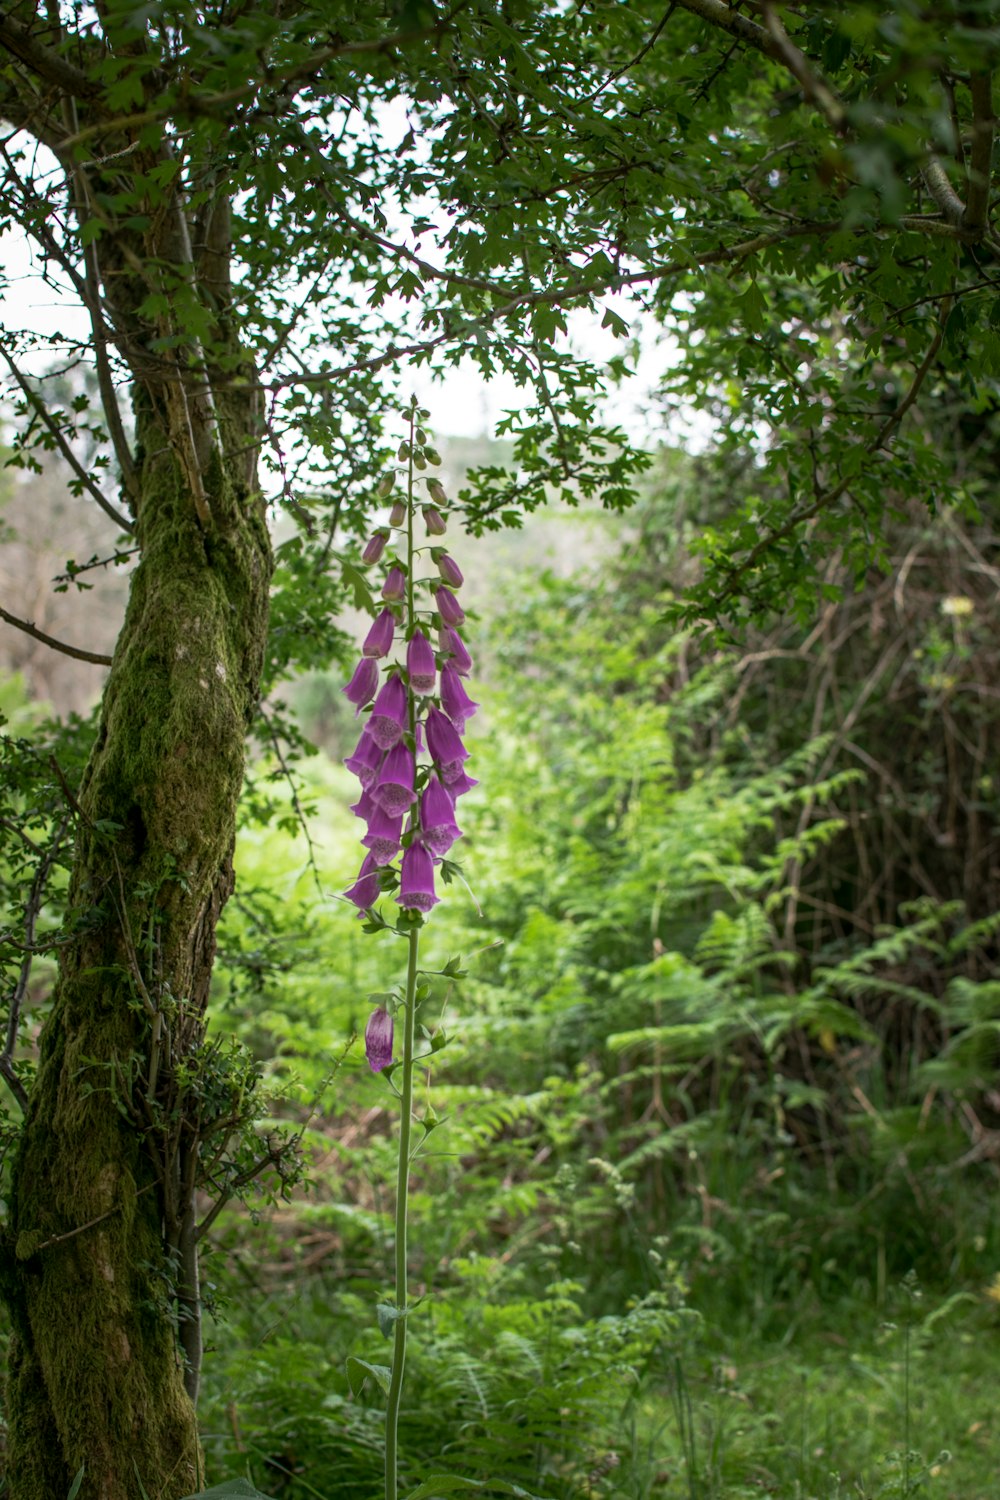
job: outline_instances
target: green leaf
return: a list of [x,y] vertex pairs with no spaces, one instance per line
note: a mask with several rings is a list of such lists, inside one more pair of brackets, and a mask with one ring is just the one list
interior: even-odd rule
[[355,607],[370,613],[375,613],[374,600],[366,578],[357,567],[347,561],[341,561],[341,567],[343,579],[353,590]]
[[74,1500],[78,1494],[82,1484],[85,1474],[85,1465],[81,1465],[74,1478],[70,1489],[67,1496],[67,1500]]
[[355,1356],[349,1356],[346,1363],[346,1372],[352,1394],[356,1396],[360,1393],[369,1377],[373,1378],[384,1394],[388,1395],[391,1371],[388,1366],[372,1364]]
[[407,1310],[397,1308],[394,1304],[378,1303],[376,1309],[376,1313],[379,1329],[384,1338],[389,1338],[393,1332],[396,1323],[404,1319],[407,1315]]

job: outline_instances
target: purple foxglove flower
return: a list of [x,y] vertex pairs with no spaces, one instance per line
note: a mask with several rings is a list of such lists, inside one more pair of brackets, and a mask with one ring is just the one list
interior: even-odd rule
[[460,676],[467,676],[471,672],[473,664],[470,655],[456,629],[450,627],[441,632],[441,647],[452,656],[455,669]]
[[389,750],[400,740],[406,726],[407,712],[407,693],[401,677],[395,671],[386,681],[374,703],[367,730],[377,747],[382,750]]
[[390,862],[399,851],[402,828],[402,813],[393,815],[377,804],[370,820],[367,833],[361,840],[364,847],[368,848],[377,865],[381,866]]
[[397,898],[399,906],[427,912],[439,901],[434,892],[433,860],[430,853],[419,843],[415,842],[403,853],[400,890]]
[[377,805],[372,797],[371,792],[366,788],[362,793],[357,803],[352,805],[350,809],[354,815],[369,823],[377,808]]
[[407,650],[407,669],[411,686],[417,693],[428,694],[433,692],[436,684],[436,663],[433,649],[423,633],[418,628],[410,640]]
[[394,637],[395,621],[391,610],[387,608],[382,610],[370,628],[362,648],[364,657],[380,658],[386,656],[391,649]]
[[365,789],[371,786],[381,761],[382,752],[371,733],[369,724],[365,728],[352,755],[345,759],[344,765],[356,775]]
[[367,542],[362,554],[362,562],[367,565],[378,563],[382,556],[388,537],[388,531],[379,530],[372,535]]
[[423,791],[420,801],[420,816],[421,838],[424,845],[434,857],[443,857],[462,834],[455,821],[454,803],[443,785],[436,777],[432,777]]
[[462,624],[465,619],[465,614],[454,594],[448,589],[442,586],[437,589],[435,596],[437,607],[445,626],[454,626]]
[[351,901],[362,911],[370,909],[378,898],[380,891],[376,862],[370,852],[362,863],[357,880],[345,893],[346,898]]
[[464,773],[447,784],[446,791],[452,798],[456,799],[479,784],[478,780],[471,778]]
[[458,565],[448,553],[442,551],[437,559],[438,570],[443,580],[454,588],[460,588],[464,581],[464,577]]
[[394,565],[390,570],[387,576],[381,592],[384,599],[388,601],[402,601],[406,593],[406,577],[401,567]]
[[422,512],[428,535],[444,535],[447,528],[445,519],[435,506],[429,505],[424,507]]
[[414,785],[415,767],[413,753],[402,744],[397,744],[388,753],[372,790],[372,796],[377,805],[392,815],[401,814],[417,800]]
[[356,717],[362,707],[374,696],[378,686],[379,675],[377,663],[371,657],[362,657],[350,681],[342,690],[350,702],[356,705]]
[[366,1057],[372,1072],[378,1073],[392,1063],[394,1021],[383,1008],[374,1010],[368,1021],[365,1031],[365,1047]]
[[474,715],[479,705],[469,698],[461,678],[454,663],[450,661],[443,666],[441,673],[441,707],[454,724],[459,733],[463,732],[467,720]]
[[427,740],[430,753],[439,766],[442,781],[449,783],[463,774],[463,763],[468,757],[468,752],[462,742],[458,732],[449,718],[435,706],[430,707],[427,718]]
[[396,500],[393,504],[390,513],[390,525],[397,528],[403,526],[406,520],[407,514],[407,508],[405,502]]

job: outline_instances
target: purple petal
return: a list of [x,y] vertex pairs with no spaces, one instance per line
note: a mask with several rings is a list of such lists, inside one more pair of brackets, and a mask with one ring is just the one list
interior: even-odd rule
[[383,1008],[374,1010],[368,1021],[365,1031],[365,1048],[367,1060],[372,1071],[376,1074],[392,1063],[394,1021]]
[[428,694],[433,692],[436,684],[436,666],[433,648],[422,632],[418,628],[410,640],[407,650],[407,669],[411,686],[417,693]]
[[365,657],[379,658],[386,656],[391,649],[394,636],[395,620],[391,610],[387,608],[382,611],[372,625],[365,640],[362,650]]
[[393,673],[387,680],[375,700],[367,728],[377,746],[383,750],[391,749],[400,739],[406,726],[407,710],[407,692],[399,673]]
[[378,686],[379,673],[377,664],[371,657],[362,657],[355,670],[350,681],[342,690],[350,702],[356,706],[356,713],[374,696]]
[[430,854],[421,844],[414,842],[404,853],[402,862],[400,891],[397,900],[401,907],[428,912],[438,901],[434,888],[433,860]]
[[469,698],[454,662],[447,662],[441,670],[441,706],[460,733],[464,730],[466,720],[474,715],[479,705]]

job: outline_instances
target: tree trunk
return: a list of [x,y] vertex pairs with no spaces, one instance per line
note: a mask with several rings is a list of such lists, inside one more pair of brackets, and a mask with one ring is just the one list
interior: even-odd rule
[[257,705],[266,633],[271,558],[261,499],[255,485],[253,400],[246,386],[217,417],[227,441],[211,447],[196,482],[176,443],[176,418],[166,392],[146,382],[137,399],[136,526],[141,555],[105,692],[99,734],[78,795],[76,859],[69,892],[76,932],[62,955],[57,988],[14,1171],[2,1289],[14,1322],[6,1405],[9,1424],[7,1478],[11,1500],[62,1500],[82,1465],[86,1470],[79,1500],[137,1500],[140,1482],[151,1500],[173,1500],[201,1487],[202,1469],[194,1407],[179,1317],[198,1315],[197,1292],[182,1265],[192,1244],[193,1175],[199,1136],[167,1120],[168,1106],[197,1108],[197,1068],[218,916],[233,886],[232,852],[247,730]]

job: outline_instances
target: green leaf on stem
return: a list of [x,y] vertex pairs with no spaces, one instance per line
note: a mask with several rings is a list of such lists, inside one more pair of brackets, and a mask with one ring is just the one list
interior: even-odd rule
[[346,1365],[346,1372],[352,1395],[358,1396],[369,1377],[374,1379],[383,1394],[388,1395],[391,1372],[390,1367],[371,1363],[354,1356],[349,1356]]

